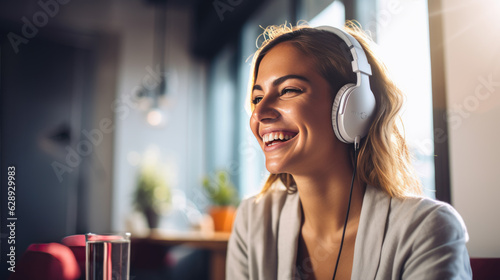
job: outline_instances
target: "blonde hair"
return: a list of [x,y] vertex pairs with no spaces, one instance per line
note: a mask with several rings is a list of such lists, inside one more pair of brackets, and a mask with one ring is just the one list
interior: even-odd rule
[[[372,75],[370,79],[370,85],[376,100],[376,113],[368,135],[362,140],[357,161],[357,179],[361,182],[381,189],[392,197],[403,198],[409,196],[422,195],[421,185],[411,164],[411,157],[405,140],[397,125],[396,120],[400,120],[399,112],[404,102],[404,96],[402,92],[390,78],[386,66],[377,58],[371,45],[373,40],[354,22],[347,22],[343,30],[357,39],[364,50],[372,69]],[[261,60],[273,47],[283,42],[290,43],[299,50],[314,60],[318,73],[329,82],[334,95],[344,84],[356,82],[356,76],[352,71],[350,54],[347,50],[347,45],[333,33],[301,25],[293,27],[286,24],[267,27],[259,38],[264,38],[263,42],[253,58],[249,89],[253,88]],[[261,191],[261,195],[267,192],[278,179],[283,183],[289,192],[296,192],[296,185],[291,174],[281,173],[279,174],[270,174]],[[252,111],[255,107],[250,101],[250,108]],[[353,155],[353,147],[349,146]]]

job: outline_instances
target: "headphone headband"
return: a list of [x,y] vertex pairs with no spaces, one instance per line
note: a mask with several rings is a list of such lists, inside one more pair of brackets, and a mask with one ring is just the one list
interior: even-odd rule
[[364,51],[359,43],[353,36],[342,30],[331,26],[320,26],[315,29],[322,30],[332,32],[345,42],[349,49],[353,57],[353,61],[351,62],[354,73],[362,73],[371,76],[372,72]]

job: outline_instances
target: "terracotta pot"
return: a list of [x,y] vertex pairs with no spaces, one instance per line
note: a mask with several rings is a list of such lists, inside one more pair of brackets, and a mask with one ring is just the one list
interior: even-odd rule
[[215,231],[226,232],[231,232],[233,223],[235,216],[236,212],[236,208],[233,206],[213,206],[209,209],[209,213],[212,218],[214,222],[214,229]]

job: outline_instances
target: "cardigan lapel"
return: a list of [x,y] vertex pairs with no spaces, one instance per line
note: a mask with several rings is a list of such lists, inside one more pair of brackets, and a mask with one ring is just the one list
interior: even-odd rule
[[375,279],[379,265],[382,246],[384,240],[387,221],[390,209],[391,198],[384,192],[372,186],[367,185],[363,201],[358,230],[355,245],[353,267],[351,279]]
[[301,220],[301,214],[300,201],[298,193],[287,195],[287,198],[280,215],[278,237],[279,235],[278,242],[278,275],[277,279],[294,279],[296,258],[298,247],[298,242]]

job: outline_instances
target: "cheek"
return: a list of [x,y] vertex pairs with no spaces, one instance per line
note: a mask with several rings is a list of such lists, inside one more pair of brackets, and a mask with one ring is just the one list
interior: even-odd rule
[[293,113],[294,119],[298,122],[310,127],[324,127],[331,124],[331,119],[330,112],[323,106],[316,106],[312,107],[304,107],[294,111]]
[[331,107],[326,101],[322,104],[315,104],[318,106],[309,107],[304,110],[296,111],[295,114],[297,116],[296,120],[303,124],[306,128],[308,132],[309,136],[320,137],[326,140],[330,141],[332,136],[334,136],[332,125],[331,114]]

